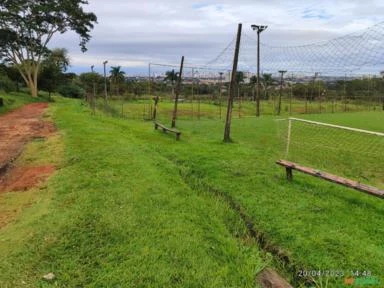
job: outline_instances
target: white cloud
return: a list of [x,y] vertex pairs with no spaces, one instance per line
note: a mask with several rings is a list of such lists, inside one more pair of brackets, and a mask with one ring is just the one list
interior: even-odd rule
[[384,2],[377,0],[358,1],[354,0],[295,1],[259,0],[216,0],[194,1],[181,0],[177,1],[167,0],[160,1],[150,0],[135,1],[129,0],[91,0],[86,10],[93,11],[98,17],[98,23],[92,33],[93,37],[88,46],[89,50],[86,54],[82,54],[78,46],[78,37],[73,33],[69,33],[56,38],[50,47],[68,47],[70,54],[74,71],[81,66],[100,65],[106,59],[126,67],[145,67],[149,61],[176,63],[183,53],[187,59],[192,59],[197,62],[204,63],[216,56],[235,35],[237,23],[241,21],[244,25],[244,32],[253,35],[249,24],[258,23],[269,25],[268,31],[263,33],[263,41],[277,45],[289,45],[293,44],[317,42],[366,28],[382,20],[380,15],[384,14]]

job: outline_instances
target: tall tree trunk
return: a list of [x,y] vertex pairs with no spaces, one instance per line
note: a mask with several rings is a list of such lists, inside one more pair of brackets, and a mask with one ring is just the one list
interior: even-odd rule
[[38,95],[38,70],[39,69],[35,68],[35,71],[26,70],[26,71],[19,70],[27,86],[30,90],[31,96],[33,97],[37,97]]
[[38,90],[37,83],[36,83],[31,79],[29,79],[27,84],[30,90],[31,96],[33,97],[37,97],[38,95]]

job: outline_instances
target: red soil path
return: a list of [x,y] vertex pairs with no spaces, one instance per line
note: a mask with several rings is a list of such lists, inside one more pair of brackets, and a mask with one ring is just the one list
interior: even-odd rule
[[0,117],[0,192],[26,190],[31,187],[35,186],[50,175],[54,170],[53,166],[22,168],[24,167],[11,168],[10,165],[18,156],[22,151],[25,144],[35,138],[47,137],[57,130],[52,123],[43,120],[43,114],[48,105],[47,103],[34,103],[23,107]]

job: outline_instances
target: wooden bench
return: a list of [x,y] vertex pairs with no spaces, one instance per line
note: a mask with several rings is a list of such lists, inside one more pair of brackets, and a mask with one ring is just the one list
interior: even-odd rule
[[172,133],[175,133],[176,137],[176,140],[179,140],[181,135],[181,132],[176,129],[172,128],[169,128],[160,123],[155,121],[154,124],[155,130],[158,130],[159,126],[163,131],[165,134],[168,131]]
[[291,181],[293,177],[292,170],[296,170],[304,173],[310,175],[338,184],[369,194],[380,198],[384,198],[384,191],[372,186],[366,185],[355,181],[317,170],[312,168],[301,166],[295,163],[289,161],[283,160],[278,160],[276,163],[286,168],[287,180]]

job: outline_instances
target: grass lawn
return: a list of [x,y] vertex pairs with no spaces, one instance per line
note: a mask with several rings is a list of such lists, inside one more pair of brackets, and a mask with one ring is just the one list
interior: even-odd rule
[[[277,125],[272,116],[259,119],[239,119],[233,121],[233,135],[234,143],[226,145],[221,142],[224,124],[217,121],[178,121],[178,127],[183,133],[181,143],[174,143],[174,139],[152,131],[152,127],[146,123],[131,125],[137,135],[142,134],[141,138],[150,151],[154,150],[178,165],[181,174],[192,186],[213,191],[218,191],[236,201],[254,222],[258,230],[262,232],[266,241],[283,249],[293,265],[292,271],[301,269],[326,271],[331,270],[341,271],[346,275],[351,275],[351,271],[370,271],[375,277],[382,277],[382,263],[384,263],[384,248],[382,240],[384,236],[384,226],[381,220],[384,210],[383,202],[373,197],[308,176],[296,173],[293,183],[286,182],[284,170],[273,163],[281,156],[281,146],[277,138]],[[334,115],[314,115],[313,119],[355,127],[383,131],[384,113],[372,112],[363,112]],[[377,176],[383,181],[384,162],[374,163],[368,162],[364,165],[373,165],[377,169]],[[333,285],[341,285],[342,279],[335,278]],[[314,278],[319,282],[327,279]],[[326,155],[326,150],[319,155]]]
[[[382,111],[381,103],[355,103],[352,101],[345,103],[341,101],[312,102],[295,99],[291,99],[284,97],[282,100],[281,115],[286,116],[293,114],[301,115],[310,114],[331,114],[342,115],[345,111],[349,112],[366,111]],[[178,102],[178,118],[184,120],[198,120],[215,119],[217,120],[225,118],[227,102],[225,98],[212,100],[201,100],[194,98],[193,102],[190,98],[185,99],[181,96],[182,101]],[[123,115],[127,119],[145,119],[150,118],[150,115],[154,108],[154,102],[152,98],[147,95],[145,99],[131,100],[118,99],[116,96],[108,103],[112,107],[116,115]],[[233,118],[240,118],[255,117],[256,111],[256,105],[254,101],[235,99],[233,109]],[[162,97],[158,103],[157,118],[164,121],[171,118],[174,106],[174,102],[170,101],[169,97]],[[260,101],[260,110],[262,115],[275,115],[277,110],[277,97]],[[97,101],[100,107],[104,106],[104,101],[100,97]]]
[[[27,193],[34,195],[19,217],[0,231],[0,287],[52,287],[40,278],[51,271],[57,276],[54,286],[69,287],[255,287],[255,274],[270,263],[269,257],[261,254],[240,218],[225,201],[218,199],[204,190],[192,189],[179,173],[176,164],[154,151],[149,152],[139,137],[130,129],[131,123],[102,116],[91,117],[89,111],[77,101],[59,99],[51,107],[54,119],[61,132],[65,147],[60,169],[45,187]],[[4,196],[2,205],[13,204],[23,193],[10,193]],[[20,161],[42,161],[33,157],[34,147],[30,147]],[[42,155],[42,159],[47,159],[47,155]]]
[[[367,271],[383,281],[382,266],[384,262],[384,225],[382,221],[384,206],[382,200],[308,176],[296,173],[293,182],[288,183],[285,178],[285,171],[274,163],[281,155],[282,148],[278,134],[279,130],[274,117],[234,119],[232,130],[233,144],[222,144],[224,122],[216,120],[197,121],[183,116],[176,125],[182,132],[181,141],[175,141],[174,136],[155,131],[151,122],[112,118],[99,114],[92,117],[90,111],[78,101],[57,98],[51,106],[51,113],[60,130],[64,145],[61,168],[45,187],[37,192],[42,198],[28,208],[12,223],[0,231],[0,287],[48,287],[53,286],[41,280],[42,275],[52,271],[57,277],[56,286],[64,287],[255,287],[255,276],[265,266],[275,266],[298,287],[300,270],[338,273],[339,277],[312,277],[319,287],[343,287],[344,278],[357,271]],[[311,119],[379,131],[383,131],[384,113],[357,113],[306,115]],[[254,228],[261,243],[257,243],[245,226],[244,219]],[[376,168],[384,172],[384,163]],[[162,121],[171,121],[163,115]]]

